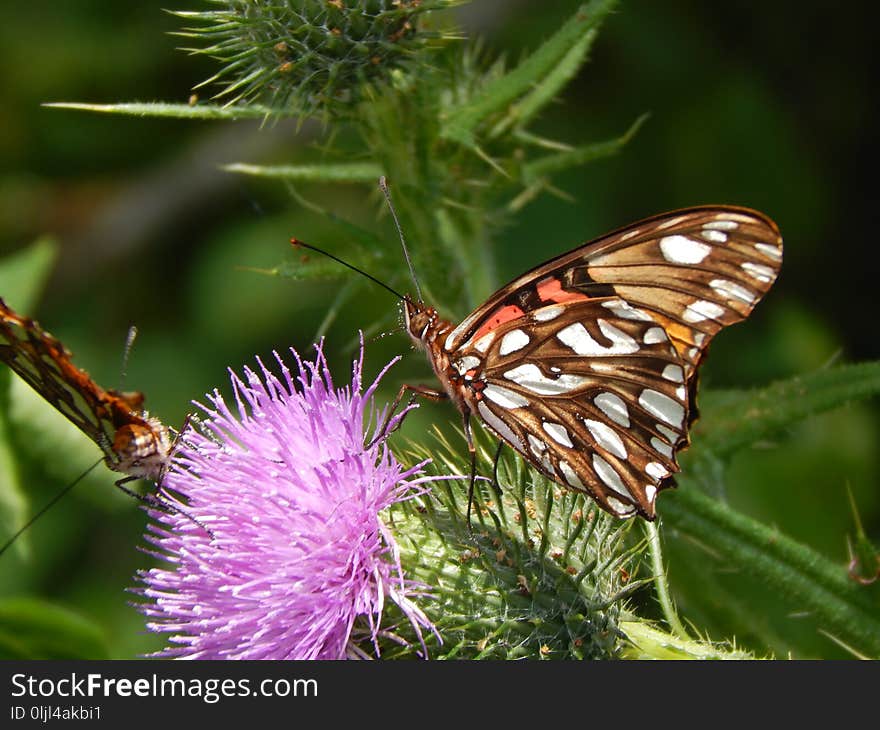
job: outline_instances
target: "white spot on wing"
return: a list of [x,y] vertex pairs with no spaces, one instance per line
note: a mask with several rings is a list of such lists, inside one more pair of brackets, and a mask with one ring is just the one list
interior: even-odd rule
[[558,466],[559,466],[559,470],[565,481],[571,486],[580,489],[586,489],[586,487],[573,469],[566,461],[560,459]]
[[645,485],[645,495],[647,500],[649,504],[653,504],[656,498],[657,490],[654,485]]
[[674,226],[686,220],[688,216],[683,215],[681,216],[677,216],[669,220],[662,223],[657,226],[657,230],[661,230],[669,228]]
[[627,428],[631,427],[628,410],[625,402],[618,395],[608,392],[602,392],[594,398],[595,405],[609,418],[616,423]]
[[505,439],[516,448],[521,451],[525,449],[521,441],[508,425],[492,412],[490,408],[483,402],[478,402],[477,407],[478,411],[482,419],[500,436]]
[[756,294],[743,286],[725,279],[715,279],[710,282],[710,286],[717,292],[729,300],[737,299],[748,304],[753,302],[756,298]]
[[661,434],[665,436],[670,443],[675,444],[678,440],[679,436],[679,432],[672,429],[662,424],[656,424],[656,428]]
[[774,270],[770,267],[763,265],[750,262],[745,262],[741,264],[741,268],[754,279],[762,283],[770,283],[773,279],[775,275]]
[[542,441],[538,439],[531,434],[527,434],[527,438],[531,449],[535,456],[540,460],[547,449],[547,445]]
[[672,447],[667,443],[657,437],[651,437],[650,443],[653,449],[657,452],[665,456],[670,457],[672,456]]
[[624,497],[631,497],[631,496],[617,472],[607,461],[597,454],[593,453],[592,465],[594,469],[602,482],[609,488]]
[[607,504],[615,513],[618,517],[630,517],[636,513],[636,509],[630,505],[626,504],[615,498],[610,496],[606,498]]
[[668,469],[658,462],[650,462],[645,466],[645,471],[648,475],[657,480],[663,479],[669,475]]
[[463,375],[468,371],[477,368],[481,363],[479,358],[472,356],[465,356],[455,361],[454,366],[458,370],[459,374]]
[[627,452],[622,440],[616,431],[603,422],[588,419],[584,419],[585,424],[596,442],[596,444],[609,452],[622,459],[627,458]]
[[543,422],[542,425],[543,430],[555,441],[560,444],[569,448],[573,448],[573,444],[566,429],[562,424],[550,422]]
[[694,323],[719,317],[724,312],[724,308],[715,303],[704,300],[698,300],[689,304],[682,315],[685,322]]
[[680,427],[683,422],[684,412],[684,407],[678,402],[666,395],[657,391],[649,389],[644,389],[639,397],[639,403],[651,414],[671,425]]
[[612,311],[621,318],[626,319],[640,321],[653,321],[652,317],[642,310],[634,307],[622,300],[613,299],[602,303],[602,306]]
[[660,249],[665,259],[671,263],[684,264],[699,264],[711,253],[711,246],[681,235],[664,236],[660,241]]
[[727,218],[727,214],[721,214],[716,220],[704,224],[703,229],[729,231],[734,230],[738,227],[738,223]]
[[657,344],[665,342],[669,339],[668,338],[664,330],[660,327],[652,327],[646,331],[643,340],[645,344]]
[[583,356],[604,356],[618,354],[632,354],[639,350],[639,344],[631,337],[601,318],[598,322],[599,330],[613,343],[607,347],[598,343],[581,323],[577,322],[570,325],[557,332],[557,338],[577,354]]
[[469,324],[467,319],[460,323],[446,338],[444,342],[444,349],[448,352],[452,352],[456,346],[456,341],[463,333]]
[[560,305],[552,305],[535,310],[531,315],[534,320],[541,322],[550,321],[561,315],[564,311],[564,307]]
[[775,245],[763,243],[756,243],[755,248],[762,253],[776,260],[781,260],[782,256],[781,249]]
[[529,405],[529,400],[520,394],[502,386],[492,384],[488,384],[483,391],[484,396],[503,408],[508,409],[523,407]]
[[557,395],[569,392],[589,382],[589,378],[571,374],[563,374],[556,378],[547,378],[535,364],[527,363],[518,366],[504,373],[504,377],[535,393],[543,395]]
[[489,347],[494,340],[496,332],[490,331],[475,342],[474,341],[473,348],[484,354],[488,351]]
[[708,229],[705,226],[701,235],[705,240],[716,243],[724,243],[728,240],[728,236],[724,231]]
[[531,341],[527,333],[520,329],[514,329],[504,335],[499,346],[499,355],[505,356],[523,348]]
[[683,382],[684,376],[682,368],[678,365],[672,364],[667,364],[662,372],[662,377],[667,380],[674,382]]

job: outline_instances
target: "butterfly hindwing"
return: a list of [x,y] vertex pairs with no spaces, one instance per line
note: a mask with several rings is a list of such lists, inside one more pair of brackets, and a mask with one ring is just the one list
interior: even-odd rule
[[572,489],[589,493],[606,509],[622,517],[638,512],[651,519],[657,491],[671,484],[670,475],[678,470],[673,451],[685,438],[688,397],[681,360],[669,339],[662,335],[651,315],[616,298],[585,299],[540,308],[497,327],[482,352],[463,347],[455,366],[468,365],[480,355],[482,384],[467,405],[495,432],[549,478]]

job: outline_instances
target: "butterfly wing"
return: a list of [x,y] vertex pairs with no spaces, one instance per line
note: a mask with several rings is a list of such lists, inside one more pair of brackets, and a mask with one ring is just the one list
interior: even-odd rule
[[494,431],[546,476],[575,490],[587,492],[605,509],[623,518],[638,513],[653,519],[655,494],[672,483],[670,474],[679,471],[674,452],[686,439],[686,417],[690,399],[681,359],[674,347],[650,315],[614,297],[573,302],[563,309],[554,304],[532,311],[527,329],[519,319],[499,326],[482,354],[481,386],[467,404]]
[[499,290],[449,334],[443,347],[449,352],[480,337],[494,327],[552,302],[563,304],[581,296],[591,297],[615,296],[650,313],[667,334],[682,359],[688,381],[692,377],[710,341],[721,328],[745,319],[777,278],[782,257],[782,239],[775,223],[759,212],[732,206],[704,206],[661,214],[609,234],[540,265]]
[[71,362],[71,354],[60,341],[44,330],[32,319],[18,315],[0,299],[0,359],[99,446],[105,455],[108,467],[137,476],[153,476],[155,470],[151,462],[144,469],[144,462],[159,456],[164,458],[167,445],[167,430],[155,419],[142,416],[143,395],[138,392],[125,393],[102,389],[86,373]]
[[687,444],[687,428],[694,414],[695,372],[712,337],[725,326],[745,319],[776,278],[783,253],[778,229],[768,217],[747,209],[715,206],[695,208],[663,214],[622,229],[547,262],[499,290],[444,338],[442,346],[454,369],[479,384],[463,391],[467,407],[546,476],[568,487],[590,493],[607,510],[623,518],[638,513],[653,519],[656,493],[673,484],[671,474],[679,470],[674,455]]

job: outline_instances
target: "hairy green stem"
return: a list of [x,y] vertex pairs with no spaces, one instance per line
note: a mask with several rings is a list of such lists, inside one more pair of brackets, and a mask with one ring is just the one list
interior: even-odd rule
[[661,607],[667,623],[675,635],[683,639],[689,639],[688,634],[678,616],[669,591],[659,534],[656,524],[652,522],[644,522],[643,527],[648,540],[648,552],[650,556],[654,583],[658,601]]

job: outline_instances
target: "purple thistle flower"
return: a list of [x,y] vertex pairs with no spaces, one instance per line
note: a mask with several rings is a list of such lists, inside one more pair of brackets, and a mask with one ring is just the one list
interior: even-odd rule
[[[258,358],[259,374],[245,367],[243,380],[230,370],[237,412],[233,413],[215,389],[199,429],[188,429],[181,440],[161,491],[184,496],[179,512],[150,511],[156,523],[145,538],[156,547],[155,554],[173,565],[139,572],[139,594],[149,600],[139,605],[151,630],[170,634],[170,644],[156,656],[207,659],[340,659],[360,653],[350,640],[357,619],[365,619],[376,651],[384,600],[396,602],[421,639],[421,628],[435,628],[410,598],[419,588],[404,578],[394,538],[380,517],[381,510],[421,492],[430,477],[416,478],[425,462],[408,469],[398,463],[382,440],[365,449],[364,415],[378,421],[372,400],[377,384],[396,359],[387,365],[366,391],[362,392],[363,344],[350,387],[335,389],[320,345],[314,362],[304,361],[291,349],[299,369],[298,384],[276,352],[281,378],[271,373]],[[401,412],[390,421],[389,430],[404,416]]]

